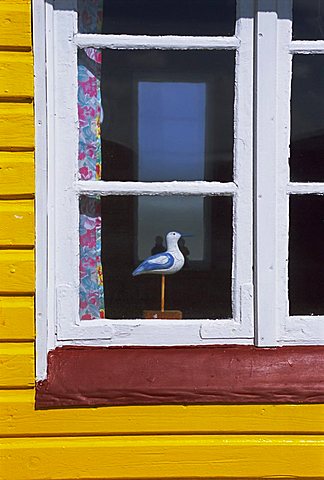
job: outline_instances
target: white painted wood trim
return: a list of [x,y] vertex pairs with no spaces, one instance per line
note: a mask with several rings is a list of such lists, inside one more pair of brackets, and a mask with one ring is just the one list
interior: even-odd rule
[[255,242],[256,246],[255,265],[256,307],[256,341],[258,346],[275,346],[279,343],[280,324],[288,316],[288,274],[287,269],[288,247],[288,198],[286,191],[289,173],[288,159],[289,152],[290,111],[291,55],[288,49],[291,39],[291,0],[259,0],[256,18],[256,60],[257,64],[255,94],[256,109],[255,176]]
[[301,195],[308,194],[324,194],[324,183],[322,182],[315,183],[310,182],[300,183],[294,183],[292,182],[288,184],[287,189],[287,194],[297,194]]
[[54,74],[55,70],[54,59],[55,40],[54,37],[54,17],[53,4],[44,1],[45,7],[46,33],[46,75],[47,97],[47,171],[48,175],[47,182],[47,202],[44,206],[47,210],[47,255],[48,259],[47,270],[47,324],[48,328],[47,337],[47,351],[55,348],[56,342],[55,334],[56,324],[55,271],[56,262],[55,259],[55,214],[56,210],[55,199],[55,138],[54,134],[55,130],[55,113],[54,109],[55,103],[55,82]]
[[316,40],[312,41],[292,41],[289,48],[290,52],[290,53],[297,54],[324,54],[324,40]]
[[248,337],[242,324],[229,320],[199,320],[195,319],[177,320],[146,320],[140,319],[122,320],[94,320],[82,321],[80,326],[66,322],[60,323],[58,327],[58,345],[70,344],[77,345],[98,345],[112,346],[131,345],[154,346],[191,345],[230,344],[240,343],[247,344],[253,344],[253,337]]
[[276,117],[277,45],[277,24],[276,1],[258,0],[258,4],[261,8],[256,15],[256,60],[257,68],[255,74],[255,106],[256,110],[255,139],[255,250],[256,326],[256,341],[259,346],[276,344],[276,273],[274,268],[276,240],[276,153],[277,145],[275,121]]
[[254,2],[250,0],[239,0],[237,4],[236,36],[240,39],[240,46],[236,53],[235,80],[234,127],[233,173],[234,181],[238,188],[233,200],[233,248],[232,287],[232,305],[234,319],[241,324],[247,336],[254,336],[253,293],[253,273],[252,269],[253,261],[252,239],[253,233],[253,191],[252,187],[253,167],[253,68]]
[[277,177],[276,192],[276,213],[277,217],[276,226],[276,250],[275,267],[277,279],[276,304],[276,340],[280,345],[280,335],[285,321],[289,314],[288,285],[288,261],[289,239],[289,195],[287,195],[287,187],[290,177],[289,161],[290,153],[291,103],[291,90],[292,64],[293,56],[289,51],[292,35],[292,12],[293,0],[278,0],[278,27],[277,62],[278,70],[277,99],[277,138],[276,173]]
[[93,194],[105,196],[110,195],[197,195],[233,195],[237,190],[237,185],[233,182],[224,183],[216,182],[197,181],[183,182],[176,181],[168,182],[125,182],[111,181],[107,182],[103,181],[78,181],[76,185],[76,192],[80,194]]
[[48,175],[47,182],[47,254],[48,258],[47,271],[47,323],[48,327],[47,338],[47,351],[55,348],[56,340],[55,336],[56,322],[55,273],[55,268],[56,264],[55,257],[55,214],[56,210],[55,199],[55,138],[54,134],[55,130],[55,113],[54,109],[55,103],[55,89],[54,74],[55,70],[54,59],[54,50],[55,46],[54,31],[54,17],[53,4],[44,1],[45,5],[46,31],[46,75],[47,97],[47,171]]
[[52,161],[55,166],[54,185],[53,195],[55,204],[55,214],[52,220],[54,240],[48,247],[54,250],[55,270],[49,273],[53,276],[55,300],[54,308],[57,328],[61,322],[66,322],[67,328],[71,321],[75,326],[79,315],[79,200],[73,186],[78,170],[78,126],[77,93],[78,86],[77,73],[77,48],[72,39],[77,30],[77,0],[54,0],[54,47],[52,53],[54,60],[52,76],[55,84],[55,99],[53,107],[54,115],[54,157]]
[[165,49],[169,50],[212,49],[232,50],[239,48],[239,40],[235,36],[223,37],[176,36],[175,35],[157,36],[135,35],[87,34],[75,34],[74,41],[77,46],[81,48],[93,47],[98,48],[121,49]]
[[141,345],[145,346],[160,345],[200,345],[218,343],[240,343],[244,339],[244,343],[254,343],[250,332],[243,323],[237,322],[232,319],[210,319],[199,320],[195,319],[175,320],[166,320],[120,319],[115,320],[103,319],[82,321],[78,323],[69,314],[70,310],[63,300],[62,305],[63,310],[59,318],[57,333],[57,339],[59,343],[76,344],[76,340],[85,345],[92,345],[98,342],[107,346],[122,345]]
[[[105,339],[96,338],[90,339],[73,339],[73,346],[94,347],[115,347],[120,346],[124,347],[133,346],[148,346],[147,342],[143,343],[135,343],[135,340],[128,342],[121,334],[119,339],[116,335],[112,341],[108,341]],[[161,343],[156,343],[156,336],[152,337],[149,347],[160,346],[195,346],[198,344],[197,340],[199,337],[195,332],[191,334],[192,342],[181,343],[181,340],[173,338],[170,344],[170,340],[163,342],[165,331],[166,333],[166,325],[158,327],[156,331],[157,335],[160,335]],[[203,345],[253,345],[253,339],[243,338],[217,338],[209,337],[203,340]],[[71,340],[57,340],[57,346],[59,347],[71,345]],[[149,332],[149,326],[147,326],[147,332]],[[183,327],[182,331],[186,331]],[[141,330],[144,334],[144,329]],[[120,327],[117,324],[116,327]],[[173,328],[171,325],[169,328]],[[179,330],[180,332],[180,325]]]
[[[195,319],[177,320],[166,320],[120,319],[114,320],[108,319],[88,320],[80,321],[77,309],[75,307],[75,301],[79,293],[78,288],[74,288],[67,284],[58,286],[57,297],[57,313],[58,317],[57,332],[58,345],[68,344],[91,345],[104,345],[108,346],[125,345],[193,345],[235,343],[253,343],[253,329],[247,328],[245,319],[213,319],[199,320]],[[249,291],[244,288],[241,293],[247,301],[243,302],[244,308],[251,306]]]
[[304,316],[291,316],[286,318],[283,330],[281,336],[280,343],[290,345],[324,345],[324,316],[302,315]]
[[46,78],[45,10],[44,0],[34,0],[32,5],[33,9],[33,45],[34,67],[34,90],[35,112],[35,162],[36,184],[35,206],[36,234],[36,287],[35,306],[36,328],[37,333],[36,340],[36,377],[38,381],[46,377],[47,355],[47,337],[48,333],[47,302],[47,209],[47,113]]
[[[78,327],[65,333],[66,340],[57,340],[57,346],[71,345],[78,346],[102,346],[106,347],[123,346],[187,346],[210,345],[253,345],[254,339],[243,337],[223,336],[225,330],[224,325],[220,324],[216,330],[213,325],[210,329],[201,322],[194,320],[197,325],[191,324],[188,319],[185,324],[180,319],[176,324],[174,320],[157,321],[157,320],[150,321],[149,319],[145,325],[141,319],[141,323],[130,325],[123,323],[115,323],[107,327],[104,323],[99,324],[95,326],[90,325],[85,329]],[[111,338],[105,334],[105,328],[109,328],[113,333]],[[227,330],[229,335],[233,335],[231,325],[229,324]],[[176,333],[170,336],[170,330]],[[202,331],[206,332],[207,336],[203,336]],[[217,334],[217,330],[222,333]],[[215,320],[215,324],[219,321]]]
[[[85,329],[78,327],[68,332],[64,332],[66,340],[57,340],[57,346],[71,345],[78,346],[102,346],[106,347],[123,346],[187,346],[210,345],[253,345],[255,339],[243,337],[223,336],[226,330],[233,336],[232,330],[236,325],[231,328],[230,321],[225,329],[223,324],[218,324],[218,320],[209,321],[218,325],[217,329],[213,326],[209,329],[207,324],[194,319],[191,324],[189,320],[178,320],[177,323],[173,320],[166,320],[162,321],[154,320],[147,320],[145,325],[142,319],[137,324],[135,320],[128,320],[133,322],[133,326],[121,321],[121,323],[113,323],[108,326],[101,322],[94,326],[90,325]],[[106,335],[105,328],[108,328],[112,334],[111,338]],[[174,335],[170,336],[170,330],[174,331]],[[206,332],[207,336],[205,338],[202,332]],[[91,323],[96,321],[88,320]]]

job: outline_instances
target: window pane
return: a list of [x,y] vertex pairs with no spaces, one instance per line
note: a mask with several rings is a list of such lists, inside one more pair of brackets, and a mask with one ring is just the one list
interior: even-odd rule
[[322,0],[293,0],[293,38],[299,40],[309,40],[324,39],[324,6]]
[[[193,0],[103,0],[103,26],[102,33],[118,34],[175,35],[233,35],[235,20],[235,0]],[[87,11],[87,21],[82,17],[79,23],[79,32],[84,33],[98,33],[101,31],[96,24],[91,23],[89,17],[98,15],[93,5],[100,9],[102,2],[96,0]],[[85,1],[78,0],[81,8]]]
[[182,179],[185,174],[188,180],[203,179],[205,172],[205,126],[206,104],[206,83],[160,82],[138,82],[138,181]]
[[291,106],[291,130],[290,163],[291,181],[317,182],[324,181],[324,79],[324,57],[321,55],[295,55],[293,62],[292,97]]
[[101,180],[102,153],[101,144],[101,124],[102,114],[101,91],[101,51],[93,48],[89,48],[84,50],[79,51],[78,60],[78,111],[79,133],[79,150],[78,155],[79,177],[82,180]]
[[290,229],[289,252],[289,289],[290,315],[324,314],[324,308],[324,208],[324,196],[305,195],[303,196],[291,196],[290,201]]
[[[156,274],[147,274],[133,277],[132,272],[144,259],[151,255],[164,252],[166,247],[165,233],[174,230],[193,235],[179,240],[178,244],[185,257],[184,268],[173,275],[166,276],[165,310],[180,310],[184,318],[231,318],[232,224],[232,197],[198,197],[168,196],[159,197],[109,196],[102,197],[100,201],[82,196],[80,201],[81,297],[81,309],[84,315],[83,319],[90,318],[88,310],[94,311],[94,306],[100,295],[100,284],[96,294],[95,284],[102,263],[105,305],[105,317],[114,319],[131,318],[144,318],[143,310],[160,310],[160,299],[161,277]],[[91,303],[90,308],[85,304],[86,300]],[[90,296],[87,291],[87,287],[92,290]],[[92,202],[100,202],[101,206],[96,203],[95,208]]]
[[103,111],[103,122],[101,127],[102,155],[102,180],[162,181],[183,180],[209,180],[232,181],[234,62],[234,52],[217,51],[139,51],[133,52],[107,50],[103,52],[101,91]]

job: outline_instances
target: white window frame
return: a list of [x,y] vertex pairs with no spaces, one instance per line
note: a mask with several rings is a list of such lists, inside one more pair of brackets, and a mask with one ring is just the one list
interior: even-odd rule
[[[76,0],[58,0],[48,3],[43,0],[33,0],[34,23],[36,123],[37,293],[36,303],[37,319],[37,378],[45,379],[47,352],[57,346],[70,345],[174,345],[253,344],[260,346],[307,344],[324,344],[324,316],[288,316],[288,207],[290,194],[324,194],[324,183],[289,183],[290,100],[292,54],[324,53],[324,41],[291,41],[291,0],[238,0],[235,36],[226,37],[152,36],[77,34]],[[78,180],[77,49],[85,46],[120,49],[207,49],[236,51],[235,80],[233,182],[111,182]],[[229,195],[233,197],[233,250],[232,291],[233,319],[205,320],[111,320],[107,319],[79,321],[79,219],[78,199],[80,194],[121,195]],[[253,283],[257,291],[254,302]],[[253,200],[255,227],[253,231]]]
[[324,41],[292,41],[292,0],[259,0],[256,18],[256,61],[257,65],[255,77],[255,109],[256,113],[255,134],[255,239],[256,341],[258,346],[297,345],[324,345],[324,315],[289,315],[288,284],[289,211],[289,195],[324,194],[324,183],[306,183],[290,182],[289,159],[290,131],[290,110],[292,67],[293,54],[324,54]]

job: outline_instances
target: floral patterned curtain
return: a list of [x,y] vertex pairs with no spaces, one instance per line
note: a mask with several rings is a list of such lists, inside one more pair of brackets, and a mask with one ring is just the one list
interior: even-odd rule
[[[101,180],[101,148],[100,121],[102,116],[100,82],[101,60],[101,51],[94,48],[88,48],[79,51],[78,74],[78,103],[79,125],[79,179],[84,180]],[[80,320],[87,320],[105,317],[103,280],[101,258],[101,223],[100,198],[82,196],[80,201]],[[100,33],[102,25],[103,11],[103,0],[78,0],[79,18],[79,31],[83,33]]]

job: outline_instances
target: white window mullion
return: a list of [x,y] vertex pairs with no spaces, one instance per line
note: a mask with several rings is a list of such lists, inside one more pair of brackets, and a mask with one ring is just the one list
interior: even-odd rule
[[[277,69],[277,16],[275,11],[276,1],[267,2],[260,0],[257,5],[262,8],[256,15],[256,45],[255,104],[256,111],[255,134],[255,249],[256,325],[256,341],[258,345],[274,345],[276,341],[276,275],[275,266],[276,244],[276,190],[277,186],[276,169],[276,91]],[[263,3],[271,4],[269,11],[264,11]]]
[[191,196],[196,195],[200,196],[205,195],[233,195],[237,190],[237,185],[233,182],[226,182],[188,181],[154,182],[116,181],[78,181],[76,184],[76,192],[80,194],[97,194],[102,196],[113,195],[189,195]]
[[296,40],[291,42],[290,48],[290,52],[296,54],[324,54],[324,40],[302,41],[296,41]]
[[296,194],[300,195],[315,194],[324,195],[324,182],[292,182],[288,184],[287,189],[287,194],[291,194],[292,195]]
[[233,36],[224,37],[192,36],[187,36],[165,35],[160,36],[138,35],[122,35],[100,34],[77,34],[74,38],[74,42],[78,47],[83,48],[92,47],[96,48],[123,49],[137,49],[141,50],[146,49],[181,50],[188,50],[192,49],[197,50],[204,49],[202,50],[211,49],[231,50],[239,48],[239,41],[237,37]]
[[291,38],[291,0],[259,0],[256,22],[256,74],[255,97],[256,119],[255,128],[256,132],[255,151],[255,240],[256,249],[255,260],[256,308],[256,341],[259,346],[274,346],[278,344],[282,320],[287,317],[288,307],[288,197],[286,192],[289,175],[288,159],[290,115],[289,111],[291,70],[291,56],[289,52],[289,46]]

